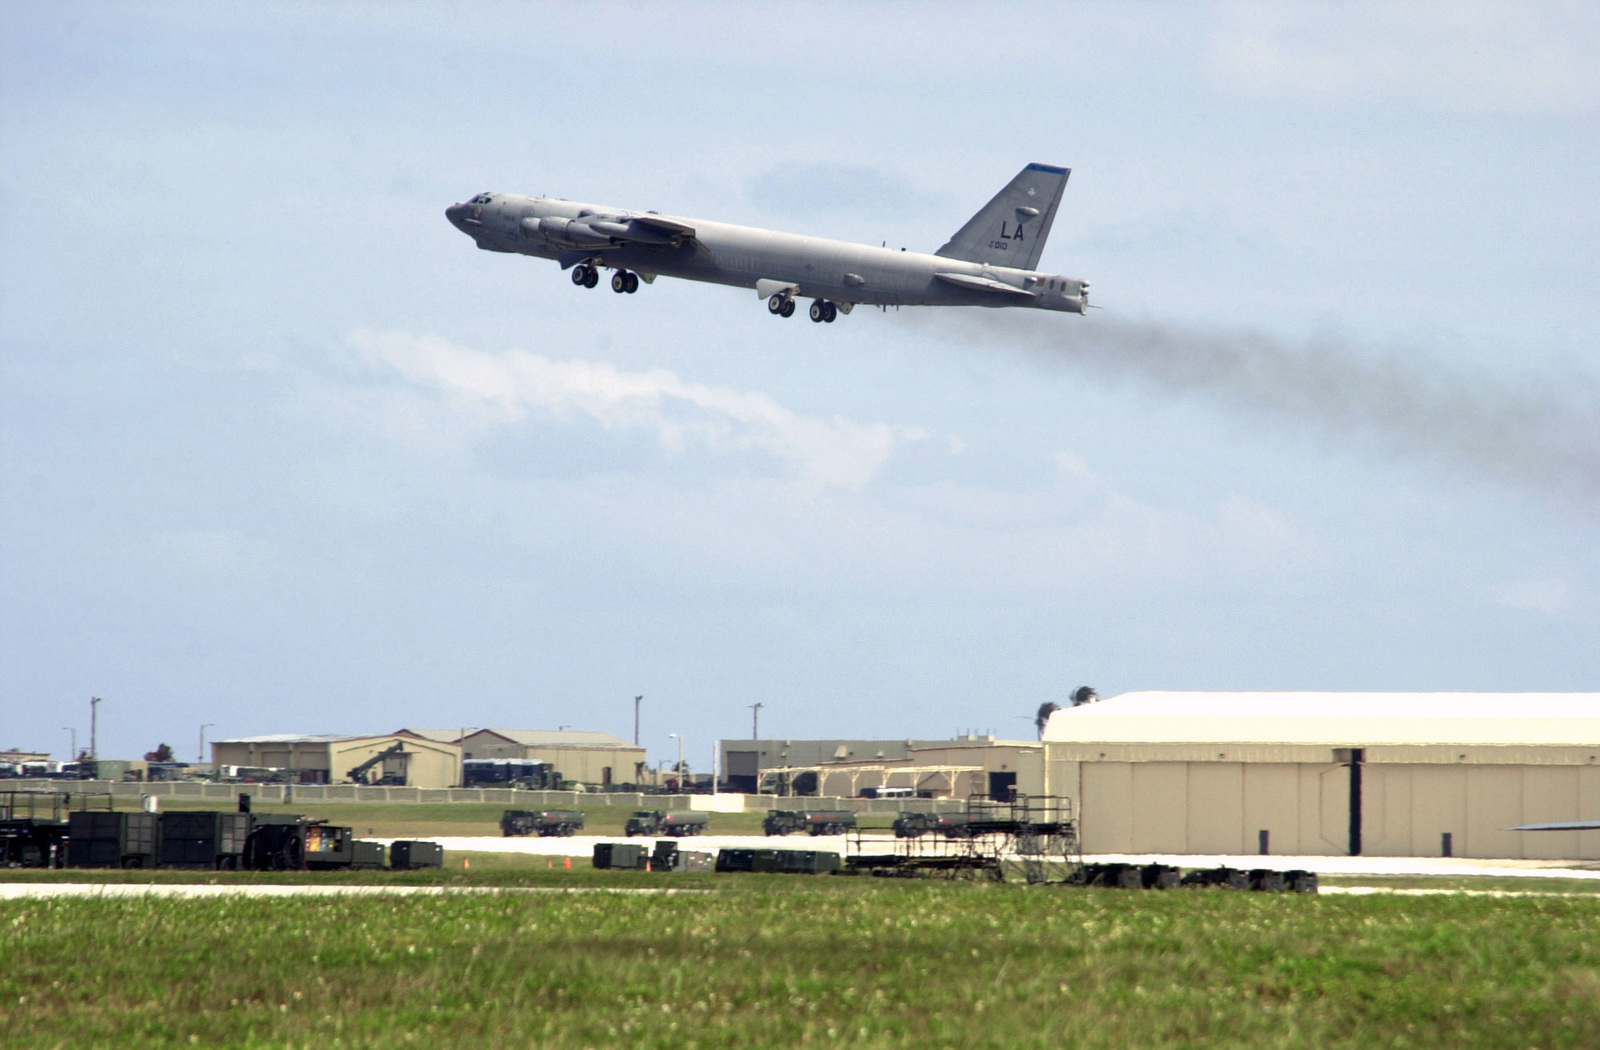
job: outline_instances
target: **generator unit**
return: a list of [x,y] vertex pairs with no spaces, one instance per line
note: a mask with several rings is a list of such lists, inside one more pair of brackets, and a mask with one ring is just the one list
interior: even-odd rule
[[157,861],[159,828],[157,815],[148,813],[84,812],[70,813],[68,823],[67,866],[74,867],[144,868],[155,866]]
[[351,828],[329,825],[323,821],[290,814],[253,814],[253,824],[243,856],[243,866],[255,870],[323,870],[349,867],[353,860],[355,839]]
[[676,840],[663,839],[656,842],[650,858],[650,870],[657,872],[715,871],[715,856],[708,852],[683,851]]

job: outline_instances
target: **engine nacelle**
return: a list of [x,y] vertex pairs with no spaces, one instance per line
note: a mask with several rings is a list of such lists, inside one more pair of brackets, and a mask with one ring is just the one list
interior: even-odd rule
[[[608,244],[612,242],[608,235],[594,230],[586,224],[573,219],[552,216],[538,219],[536,224],[537,232],[551,242],[569,245],[588,247]],[[523,221],[525,226],[536,221],[530,218]]]

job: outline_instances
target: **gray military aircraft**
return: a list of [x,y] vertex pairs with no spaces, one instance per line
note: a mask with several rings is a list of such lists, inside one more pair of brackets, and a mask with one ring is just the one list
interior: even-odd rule
[[556,260],[578,286],[596,288],[601,268],[612,270],[611,287],[616,293],[633,293],[660,275],[754,289],[773,315],[792,317],[799,297],[811,299],[809,315],[814,322],[829,322],[857,306],[1018,306],[1083,314],[1087,307],[1088,281],[1035,271],[1071,170],[1037,163],[1029,165],[933,255],[735,225],[540,197],[486,192],[445,209],[447,218],[482,249]]

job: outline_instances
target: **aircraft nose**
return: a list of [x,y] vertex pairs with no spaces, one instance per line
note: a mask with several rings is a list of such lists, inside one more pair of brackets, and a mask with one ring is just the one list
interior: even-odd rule
[[464,219],[468,212],[468,206],[461,203],[456,203],[446,208],[445,213],[446,217],[452,224],[458,228],[462,228]]

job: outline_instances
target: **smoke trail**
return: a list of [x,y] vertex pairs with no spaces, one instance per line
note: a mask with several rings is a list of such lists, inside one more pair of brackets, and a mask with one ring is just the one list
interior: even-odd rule
[[961,343],[1024,350],[1035,361],[1073,366],[1103,375],[1134,378],[1172,392],[1192,392],[1314,427],[1337,436],[1360,436],[1396,454],[1427,456],[1453,462],[1500,481],[1526,486],[1548,495],[1573,498],[1591,510],[1600,508],[1600,392],[1592,375],[1513,379],[1444,366],[1428,357],[1373,356],[1344,343],[1325,341],[1296,346],[1259,333],[1202,332],[1163,324],[1106,319],[1017,316],[963,311],[966,317],[925,319],[900,314],[908,322]]

